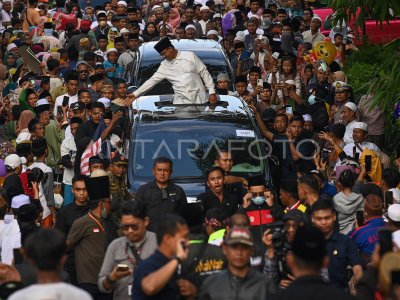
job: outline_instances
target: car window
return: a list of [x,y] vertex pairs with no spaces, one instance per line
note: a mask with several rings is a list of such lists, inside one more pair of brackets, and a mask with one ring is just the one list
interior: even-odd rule
[[[137,126],[133,154],[133,167],[131,170],[133,178],[139,178],[146,181],[152,179],[152,169],[154,158],[161,156],[165,156],[173,159],[173,177],[203,177],[206,172],[214,163],[218,149],[227,149],[230,144],[232,151],[234,163],[232,170],[232,174],[242,175],[247,177],[253,175],[262,173],[264,169],[264,161],[259,159],[262,155],[260,143],[256,140],[256,136],[253,130],[251,123],[247,120],[239,124],[230,122],[222,122],[220,117],[218,121],[202,120],[193,120],[189,123],[183,120],[175,121],[166,121],[148,124],[144,123]],[[248,133],[250,137],[246,136]]]

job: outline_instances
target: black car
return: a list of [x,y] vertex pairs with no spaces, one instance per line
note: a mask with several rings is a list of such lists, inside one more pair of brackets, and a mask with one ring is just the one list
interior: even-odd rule
[[195,200],[197,195],[205,191],[205,173],[214,163],[218,150],[230,149],[233,156],[233,162],[232,175],[247,177],[263,174],[269,187],[272,184],[264,142],[255,123],[251,112],[242,100],[233,96],[220,96],[217,108],[210,108],[208,104],[200,105],[172,105],[172,94],[164,96],[142,96],[133,103],[134,114],[132,120],[133,124],[129,148],[129,163],[128,174],[132,192],[134,192],[143,184],[153,180],[152,168],[154,159],[160,156],[165,156],[173,160],[173,169],[172,180],[183,188],[191,201]]

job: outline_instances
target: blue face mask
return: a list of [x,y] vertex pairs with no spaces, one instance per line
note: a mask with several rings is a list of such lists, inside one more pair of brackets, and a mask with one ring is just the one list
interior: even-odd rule
[[164,8],[168,8],[169,7],[169,3],[168,2],[164,2],[162,3]]
[[252,200],[253,203],[257,205],[263,205],[261,204],[265,203],[266,199],[264,196],[256,196],[258,197],[253,197]]
[[308,99],[308,103],[311,105],[315,104],[316,102],[316,97],[314,95],[310,95]]
[[53,29],[44,29],[44,35],[47,36],[52,36],[53,34]]

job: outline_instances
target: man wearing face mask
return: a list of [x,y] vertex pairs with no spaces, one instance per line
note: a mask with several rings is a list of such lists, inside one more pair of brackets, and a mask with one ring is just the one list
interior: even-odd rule
[[105,11],[98,11],[97,14],[96,19],[97,17],[97,21],[93,22],[91,26],[93,30],[97,40],[99,40],[99,36],[101,35],[105,35],[107,36],[109,31],[111,27],[109,23],[108,25],[107,18],[107,16]]
[[265,184],[265,179],[261,176],[257,176],[248,178],[249,191],[244,197],[242,207],[238,210],[247,215],[250,221],[250,229],[257,243],[259,248],[263,248],[262,239],[263,234],[266,229],[266,225],[272,223],[282,215],[282,209],[279,205],[275,203],[273,193],[267,190]]
[[77,274],[77,278],[78,286],[88,292],[95,299],[111,299],[110,295],[100,292],[97,285],[98,277],[102,264],[107,246],[106,244],[108,233],[105,220],[110,212],[111,204],[109,184],[109,179],[105,171],[99,170],[92,173],[92,177],[87,180],[87,189],[89,196],[89,212],[85,215],[74,222],[69,233],[67,241],[68,250],[75,249],[75,262]]

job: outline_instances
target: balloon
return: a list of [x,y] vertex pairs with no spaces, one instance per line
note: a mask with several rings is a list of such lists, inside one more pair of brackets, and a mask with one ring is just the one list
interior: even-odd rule
[[318,59],[323,60],[329,65],[333,62],[336,56],[337,49],[336,48],[332,42],[326,41],[322,41],[324,42],[318,42],[314,44],[313,49],[314,52],[317,58]]

